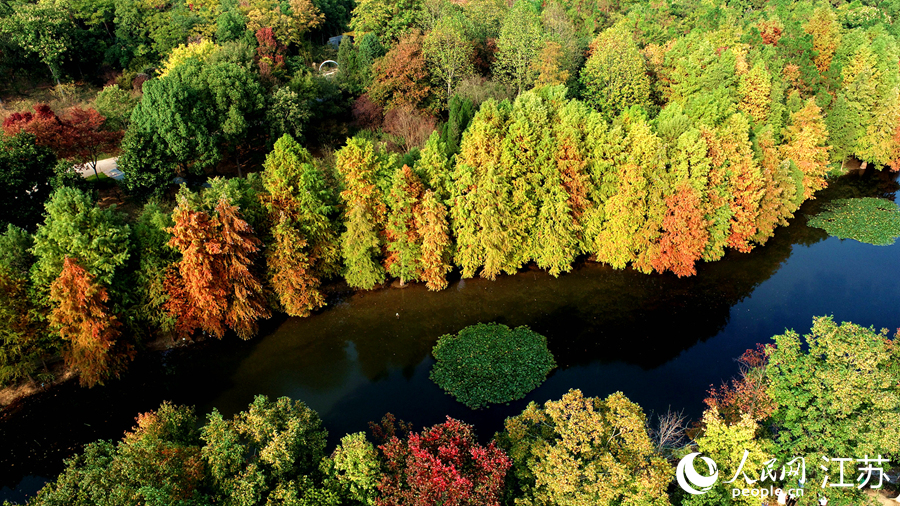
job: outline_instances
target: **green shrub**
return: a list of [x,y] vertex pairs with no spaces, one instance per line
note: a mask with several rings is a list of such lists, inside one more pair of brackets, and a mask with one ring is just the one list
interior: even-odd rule
[[829,235],[843,239],[847,238],[875,245],[891,245],[900,234],[900,208],[893,202],[877,198],[855,198],[836,200],[826,206],[824,210],[809,220],[808,224],[813,227],[824,229]]
[[455,335],[450,334],[440,337],[432,352],[437,361],[430,376],[433,381],[459,401],[476,410],[492,403],[503,403],[523,398],[528,393],[538,387],[556,365],[553,356],[547,347],[547,338],[524,326],[511,329],[505,325],[494,323],[481,323],[465,328]]

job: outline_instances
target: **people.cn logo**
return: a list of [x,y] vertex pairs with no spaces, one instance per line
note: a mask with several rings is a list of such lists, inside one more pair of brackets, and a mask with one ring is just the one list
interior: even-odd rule
[[687,455],[679,461],[676,471],[676,479],[681,488],[690,494],[697,495],[703,494],[712,488],[718,478],[718,471],[716,463],[710,458],[701,456],[700,458],[707,464],[709,472],[708,476],[701,475],[695,470],[693,462],[696,457],[700,455],[699,451]]

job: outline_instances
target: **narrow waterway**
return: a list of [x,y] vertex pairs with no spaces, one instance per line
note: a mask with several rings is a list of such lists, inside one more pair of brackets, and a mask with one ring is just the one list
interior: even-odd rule
[[[366,430],[368,422],[389,412],[420,427],[440,422],[448,415],[474,424],[484,440],[500,429],[505,418],[521,411],[528,402],[558,398],[571,387],[602,397],[619,390],[650,412],[681,410],[694,419],[700,415],[707,389],[738,373],[734,357],[788,328],[806,332],[814,315],[833,315],[836,320],[895,330],[900,324],[895,302],[900,299],[900,245],[881,247],[828,238],[823,231],[806,227],[806,221],[823,203],[835,198],[874,196],[895,199],[898,186],[893,174],[870,172],[842,177],[801,209],[789,227],[781,227],[767,245],[747,254],[731,252],[722,261],[701,265],[697,276],[680,279],[671,274],[650,275],[593,264],[579,265],[573,272],[556,278],[535,269],[492,281],[474,279],[457,281],[444,291],[433,293],[418,285],[358,294],[331,303],[327,309],[311,317],[272,322],[266,334],[246,343],[234,338],[141,358],[121,380],[102,388],[81,389],[71,384],[35,396],[0,414],[0,499],[21,500],[62,469],[62,460],[96,438],[116,439],[133,424],[136,413],[153,409],[163,400],[195,405],[201,414],[215,407],[228,416],[246,407],[255,394],[301,399],[321,414],[333,443],[346,433]],[[547,336],[559,366],[541,387],[520,401],[475,412],[456,402],[428,380],[431,348],[438,337],[479,321],[528,326]]]

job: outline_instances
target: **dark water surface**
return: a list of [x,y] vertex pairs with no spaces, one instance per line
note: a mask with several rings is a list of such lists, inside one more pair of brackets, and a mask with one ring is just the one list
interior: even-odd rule
[[[900,324],[896,309],[900,294],[900,245],[880,247],[828,238],[823,231],[806,227],[806,220],[825,202],[835,198],[878,196],[894,199],[897,185],[892,175],[873,172],[843,177],[803,207],[789,227],[780,228],[767,245],[747,254],[730,252],[723,261],[700,265],[697,277],[679,279],[672,275],[647,275],[588,263],[557,279],[537,269],[491,281],[476,279],[458,281],[442,292],[432,293],[419,286],[358,294],[331,303],[326,310],[309,318],[273,322],[269,334],[244,343],[232,336],[223,341],[142,357],[124,378],[103,388],[81,389],[70,383],[31,398],[0,414],[0,499],[21,500],[62,469],[62,460],[97,438],[117,439],[133,425],[135,414],[156,408],[162,400],[194,405],[202,415],[215,407],[227,417],[246,407],[257,393],[301,399],[322,415],[333,445],[344,434],[367,429],[367,422],[390,412],[418,427],[439,423],[448,415],[474,424],[483,440],[501,428],[504,419],[521,411],[529,401],[556,399],[572,387],[592,396],[605,396],[619,389],[650,413],[682,408],[689,417],[699,417],[707,389],[738,373],[734,357],[790,327],[805,333],[816,315],[833,315],[836,320],[895,330]],[[438,336],[487,320],[529,327],[547,336],[559,366],[540,388],[518,402],[474,412],[453,400],[427,378],[433,361],[429,353]]]

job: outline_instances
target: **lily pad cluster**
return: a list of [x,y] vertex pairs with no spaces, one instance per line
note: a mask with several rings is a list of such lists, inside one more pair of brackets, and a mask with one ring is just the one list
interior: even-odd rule
[[514,329],[498,323],[480,323],[462,329],[459,333],[441,336],[433,349],[433,354],[437,361],[429,376],[439,386],[459,401],[473,409],[520,399],[539,386],[556,365],[553,355],[548,349],[546,337],[523,325]]
[[853,198],[836,200],[828,204],[824,210],[809,220],[808,224],[813,227],[823,229],[831,236],[843,239],[852,239],[865,243],[876,245],[892,245],[900,234],[900,207],[895,203],[881,198]]

